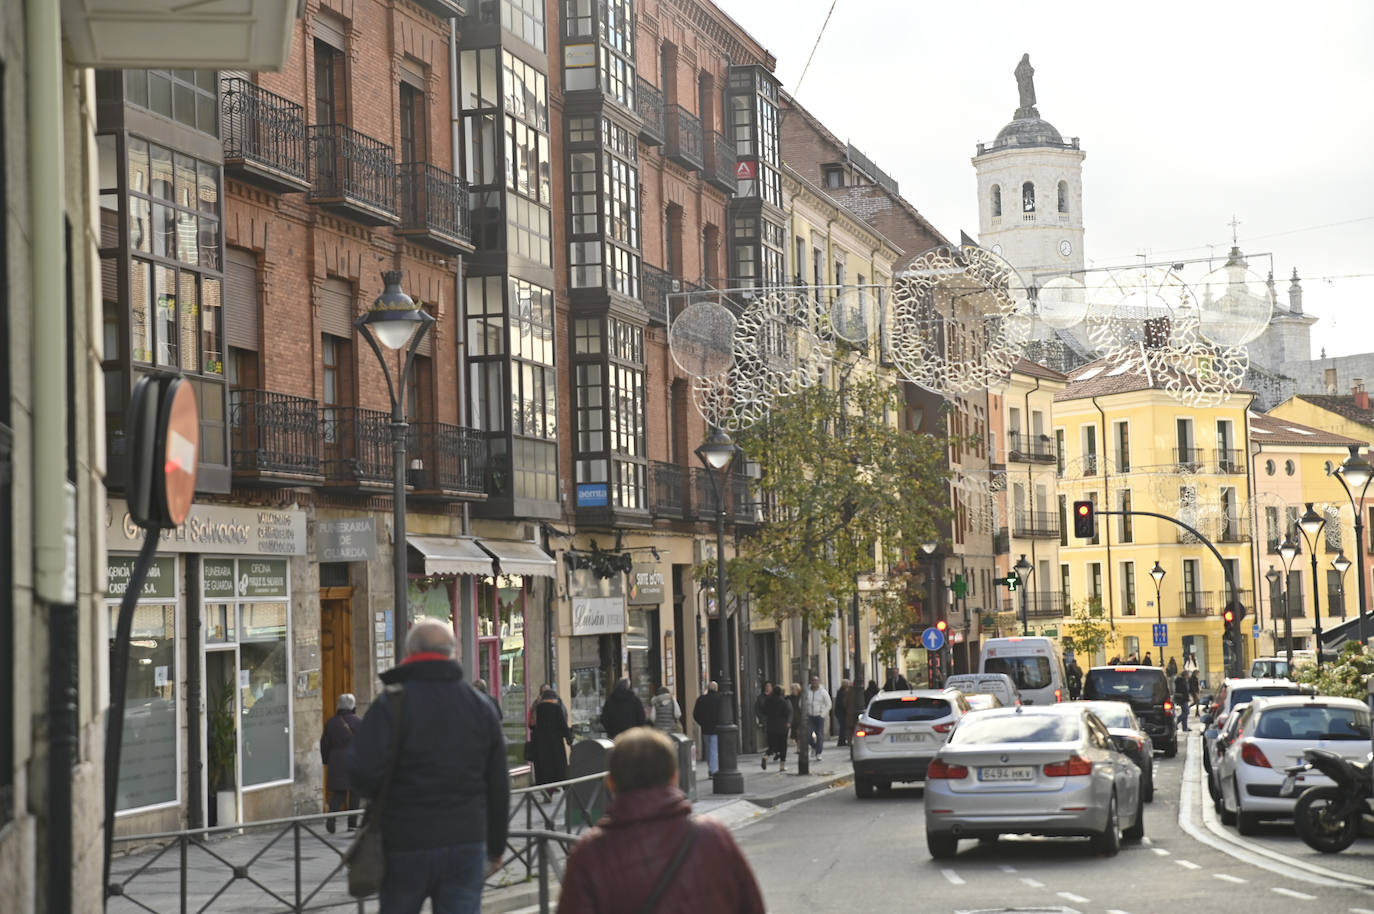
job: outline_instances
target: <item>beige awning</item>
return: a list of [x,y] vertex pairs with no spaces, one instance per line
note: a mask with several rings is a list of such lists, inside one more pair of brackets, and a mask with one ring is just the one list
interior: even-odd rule
[[431,575],[462,575],[466,574],[488,576],[493,574],[493,558],[481,549],[475,539],[450,537],[409,535],[405,538],[409,546],[423,555],[425,573]]
[[478,544],[497,561],[499,573],[511,575],[522,575],[555,577],[556,562],[535,543],[487,539],[480,539]]

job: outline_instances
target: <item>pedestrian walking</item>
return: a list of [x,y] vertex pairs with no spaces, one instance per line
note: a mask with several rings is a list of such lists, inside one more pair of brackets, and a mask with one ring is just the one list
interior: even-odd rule
[[504,718],[504,714],[499,702],[494,695],[491,694],[488,684],[485,679],[479,678],[473,681],[473,687],[489,699],[500,720]]
[[836,724],[837,746],[842,747],[850,744],[853,727],[853,722],[851,716],[851,707],[854,697],[854,691],[853,687],[848,679],[842,679],[841,684],[835,693],[833,714]]
[[1071,701],[1077,701],[1081,693],[1083,676],[1083,672],[1075,659],[1071,659],[1066,669],[1067,683]]
[[785,767],[788,738],[791,730],[793,717],[793,707],[784,694],[781,685],[770,688],[764,700],[765,729],[768,749],[761,761],[761,767],[766,770],[769,757],[776,758],[779,764],[779,771],[785,772]]
[[1154,666],[1151,653],[1147,651],[1143,659],[1142,664],[1146,666]]
[[1198,708],[1200,699],[1200,683],[1197,669],[1196,668],[1189,674],[1188,683],[1188,693],[1195,711]]
[[594,828],[580,838],[568,856],[557,908],[559,914],[637,914],[650,911],[661,914],[765,914],[765,905],[754,874],[727,827],[711,818],[692,819],[690,803],[677,787],[676,752],[670,740],[657,730],[640,728],[619,735],[608,755],[605,783],[613,797],[605,815]]
[[868,682],[864,692],[864,700],[863,704],[865,709],[872,700],[875,695],[880,691],[878,686],[875,680],[870,679]]
[[881,691],[894,691],[896,688],[896,675],[894,670],[888,669],[886,677]]
[[896,678],[894,685],[894,688],[899,691],[911,690],[911,687],[908,681],[902,673],[898,672]]
[[1190,652],[1185,657],[1183,664],[1183,671],[1190,674],[1198,670],[1198,666],[1195,655]]
[[786,699],[790,707],[790,713],[789,740],[797,745],[797,749],[800,760],[801,754],[807,750],[802,744],[804,730],[807,725],[802,707],[802,690],[799,683],[792,683]]
[[822,754],[826,723],[832,708],[832,700],[826,689],[822,688],[818,676],[812,675],[809,687],[802,696],[802,704],[808,727],[808,741],[816,760],[821,760]]
[[636,695],[632,692],[628,678],[621,678],[616,684],[603,706],[601,714],[602,726],[608,738],[613,739],[620,733],[633,727],[646,725],[647,720],[644,708]]
[[535,720],[531,733],[529,760],[534,766],[537,785],[553,783],[567,779],[568,759],[567,750],[573,745],[573,734],[569,726],[561,703],[553,689],[545,689],[535,707]]
[[[357,810],[358,804],[352,792],[347,763],[349,749],[356,733],[362,722],[356,713],[356,697],[350,693],[344,693],[338,696],[335,714],[325,723],[320,742],[320,750],[323,763],[326,767],[326,794],[327,811],[331,813],[346,810]],[[352,832],[356,827],[357,815],[351,815],[347,817],[347,829]],[[337,820],[331,817],[326,823],[328,833],[335,833]]]
[[1170,655],[1166,668],[1166,675],[1169,679],[1172,682],[1179,672],[1179,667],[1176,660],[1177,659]]
[[[706,753],[709,775],[714,776],[719,768],[719,753],[717,728],[719,724],[721,700],[717,682],[711,681],[706,692],[700,695],[694,705],[693,718],[700,729]],[[756,716],[762,717],[760,703],[756,701]],[[769,688],[769,684],[765,684],[765,689]]]
[[1183,731],[1188,732],[1188,714],[1191,697],[1188,677],[1179,672],[1172,680],[1174,696],[1174,702],[1181,710],[1181,727]]
[[[479,913],[484,877],[499,866],[508,839],[509,783],[502,727],[490,703],[466,682],[454,655],[455,646],[453,628],[437,619],[416,622],[406,637],[407,658],[398,666],[380,674],[388,689],[373,701],[352,743],[348,764],[351,782],[364,797],[376,800],[389,778],[380,824],[386,855],[385,875],[379,894],[379,914],[416,914],[428,898],[435,911],[466,914]],[[388,762],[394,758],[394,770],[388,773]]]
[[681,709],[674,696],[672,696],[666,686],[660,686],[651,702],[653,727],[665,733],[675,733],[678,728],[678,723],[682,716]]

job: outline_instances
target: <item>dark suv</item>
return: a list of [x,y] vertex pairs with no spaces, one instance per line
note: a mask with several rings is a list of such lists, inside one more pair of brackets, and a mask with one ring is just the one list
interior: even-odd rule
[[1178,754],[1177,726],[1170,687],[1164,670],[1158,667],[1117,665],[1091,668],[1084,677],[1081,698],[1089,700],[1117,700],[1129,703],[1155,746],[1161,749],[1166,757],[1171,758]]

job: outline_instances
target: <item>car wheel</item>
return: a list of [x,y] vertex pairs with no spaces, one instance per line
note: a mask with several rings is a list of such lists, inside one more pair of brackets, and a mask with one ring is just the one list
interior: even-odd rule
[[1176,736],[1170,740],[1163,753],[1165,758],[1173,758],[1177,756],[1178,750],[1178,742]]
[[1132,826],[1122,832],[1122,838],[1127,841],[1133,842],[1137,842],[1143,839],[1144,835],[1144,811],[1143,806],[1145,797],[1142,789],[1139,793],[1137,804],[1135,821]]
[[874,793],[874,783],[866,778],[855,775],[854,784],[857,799],[868,799],[873,797]]
[[1103,830],[1092,837],[1092,843],[1095,851],[1104,856],[1114,856],[1119,852],[1121,843],[1121,834],[1116,796],[1114,792],[1108,806],[1106,823]]
[[1243,808],[1238,780],[1233,782],[1236,798],[1236,809],[1235,822],[1239,834],[1245,836],[1255,835],[1259,830],[1259,817],[1253,813],[1247,813]]
[[1215,804],[1218,799],[1219,801],[1220,792],[1215,779],[1208,774],[1207,781],[1207,787],[1209,795]]
[[1153,773],[1151,769],[1147,774],[1142,787],[1142,794],[1144,802],[1152,802],[1154,795]]
[[[1222,824],[1228,826],[1232,826],[1236,824],[1236,814],[1228,808],[1224,792],[1224,788],[1219,788],[1221,794],[1219,801],[1218,815]],[[1237,794],[1237,804],[1239,803]]]
[[1212,766],[1209,753],[1206,750],[1205,744],[1202,756],[1202,762],[1204,771],[1210,774],[1212,770]]
[[952,835],[932,833],[928,832],[927,837],[928,850],[933,859],[942,860],[954,858],[957,853],[958,839]]

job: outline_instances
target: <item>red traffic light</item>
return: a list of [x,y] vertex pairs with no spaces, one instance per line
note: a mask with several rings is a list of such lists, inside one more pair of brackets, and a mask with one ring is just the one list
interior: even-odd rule
[[935,627],[938,630],[942,632],[946,631],[948,628],[948,624],[946,620],[941,619],[936,622]]
[[1079,516],[1085,517],[1091,514],[1091,505],[1088,503],[1083,503],[1081,502],[1077,504],[1077,512]]
[[1228,624],[1234,621],[1234,614],[1232,610],[1228,609],[1223,612],[1223,618],[1224,622]]

